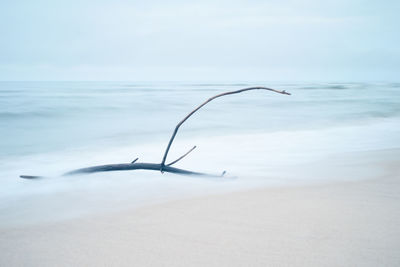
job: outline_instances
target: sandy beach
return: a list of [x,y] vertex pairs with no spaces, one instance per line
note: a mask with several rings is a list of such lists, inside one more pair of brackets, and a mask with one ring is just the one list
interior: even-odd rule
[[400,194],[400,165],[396,158],[385,162],[385,172],[378,177],[357,181],[301,186],[266,188],[179,200],[128,210],[49,223],[43,223],[25,226],[3,226],[0,233],[0,266],[400,266]]
[[90,1],[0,0],[0,235],[0,267],[248,267],[400,267],[400,1],[327,1],[307,0],[285,1]]

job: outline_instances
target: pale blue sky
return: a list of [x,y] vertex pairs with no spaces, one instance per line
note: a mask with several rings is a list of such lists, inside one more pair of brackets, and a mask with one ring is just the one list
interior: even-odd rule
[[106,1],[102,0],[92,1],[62,0],[58,1],[32,0],[1,0],[0,5],[0,80],[75,80],[188,81],[246,81],[250,80],[313,81],[398,81],[400,70],[400,1],[372,1],[352,0],[320,1],[316,0],[228,1]]

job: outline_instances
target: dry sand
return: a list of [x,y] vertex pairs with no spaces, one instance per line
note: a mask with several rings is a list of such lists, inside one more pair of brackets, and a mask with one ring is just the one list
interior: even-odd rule
[[353,266],[400,266],[400,165],[393,163],[385,176],[363,181],[309,186],[278,188],[269,188],[175,201],[117,213],[111,213],[54,223],[44,223],[30,226],[4,227],[0,229],[0,266]]

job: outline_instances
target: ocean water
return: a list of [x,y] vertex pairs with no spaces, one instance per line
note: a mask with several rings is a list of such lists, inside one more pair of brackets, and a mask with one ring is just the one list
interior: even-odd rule
[[[0,82],[0,222],[13,224],[63,219],[104,210],[118,210],[122,208],[203,194],[233,191],[262,186],[278,186],[305,183],[358,179],[378,170],[361,168],[344,164],[346,157],[363,166],[368,165],[368,155],[375,151],[397,151],[400,147],[400,83],[284,83],[274,82],[252,83],[188,83],[170,82],[166,83],[126,82]],[[145,171],[116,172],[66,177],[59,176],[64,172],[78,168],[101,164],[130,162],[138,156],[141,162],[160,162],[175,125],[188,113],[203,101],[218,93],[258,85],[289,91],[291,96],[258,90],[216,99],[192,116],[181,128],[170,151],[168,161],[174,160],[195,145],[196,149],[175,166],[190,170],[217,173],[227,170],[227,179],[204,179]],[[47,178],[36,180],[19,179],[20,174],[46,176]],[[382,153],[382,162],[393,155]]]

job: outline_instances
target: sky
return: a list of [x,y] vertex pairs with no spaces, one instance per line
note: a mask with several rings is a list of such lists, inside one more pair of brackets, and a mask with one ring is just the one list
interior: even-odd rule
[[400,65],[400,1],[350,0],[301,0],[191,1],[146,1],[102,0],[92,1],[62,0],[56,1],[34,0],[0,0],[0,80],[18,80],[22,81],[41,80],[64,81],[72,80],[131,81],[349,81],[399,81]]

